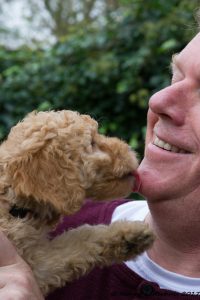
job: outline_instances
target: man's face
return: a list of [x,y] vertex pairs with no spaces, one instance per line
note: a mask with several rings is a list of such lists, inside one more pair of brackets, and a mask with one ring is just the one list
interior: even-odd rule
[[172,59],[172,69],[173,73],[171,85],[162,90],[151,97],[149,104],[145,156],[139,168],[139,173],[142,181],[141,190],[140,192],[151,200],[163,200],[182,197],[191,194],[194,196],[200,194],[200,34],[198,34],[183,50]]

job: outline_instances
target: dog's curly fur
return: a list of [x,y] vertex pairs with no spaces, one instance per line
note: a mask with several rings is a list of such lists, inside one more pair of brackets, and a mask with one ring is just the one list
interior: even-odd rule
[[[14,243],[19,252],[32,268],[39,285],[44,295],[90,271],[96,265],[103,266],[129,259],[140,253],[152,244],[153,236],[144,223],[126,221],[116,222],[110,225],[101,225],[93,226],[85,225],[64,233],[53,240],[49,239],[48,233],[53,229],[63,215],[69,215],[80,209],[86,197],[96,200],[110,199],[127,196],[132,190],[134,178],[131,174],[137,167],[137,158],[126,143],[116,138],[108,138],[98,133],[98,123],[86,115],[81,115],[76,112],[64,110],[57,112],[53,111],[47,112],[31,113],[21,122],[12,128],[7,140],[0,145],[0,227]],[[10,212],[17,208],[25,208],[24,216],[17,217]]]

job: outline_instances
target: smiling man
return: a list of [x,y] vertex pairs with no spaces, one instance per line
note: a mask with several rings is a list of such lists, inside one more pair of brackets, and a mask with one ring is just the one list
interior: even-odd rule
[[147,201],[115,201],[111,203],[100,203],[96,204],[88,202],[81,211],[71,218],[65,219],[60,229],[75,227],[84,223],[96,224],[101,223],[107,223],[122,219],[141,220],[148,223],[158,237],[151,249],[133,261],[128,261],[123,264],[101,269],[96,269],[83,278],[50,295],[48,299],[104,300],[153,299],[164,299],[168,300],[183,299],[200,299],[200,34],[197,34],[191,42],[178,54],[173,57],[172,66],[173,73],[171,85],[160,91],[151,97],[149,104],[145,156],[138,169],[141,181],[140,193],[146,197]]

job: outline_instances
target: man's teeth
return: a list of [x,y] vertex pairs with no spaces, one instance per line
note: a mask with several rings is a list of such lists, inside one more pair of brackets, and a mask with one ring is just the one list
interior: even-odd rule
[[186,151],[170,144],[165,142],[166,141],[161,140],[157,137],[155,137],[153,144],[159,147],[160,148],[165,149],[165,150],[177,153],[187,153]]

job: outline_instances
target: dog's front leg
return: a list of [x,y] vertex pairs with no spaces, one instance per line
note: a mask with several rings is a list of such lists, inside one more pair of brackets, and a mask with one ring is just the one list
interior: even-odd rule
[[115,222],[110,225],[95,225],[97,226],[84,225],[75,229],[68,231],[42,246],[35,250],[34,257],[29,262],[32,266],[39,285],[45,294],[58,287],[62,286],[66,283],[78,278],[92,270],[96,266],[106,266],[124,261],[134,257],[142,252],[152,244],[154,238],[147,226],[140,222],[120,221],[119,222]]

